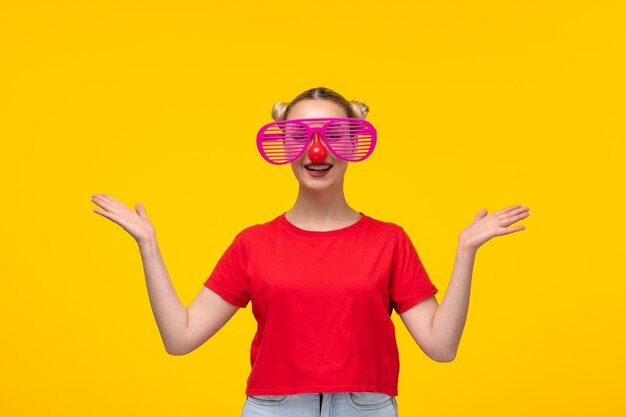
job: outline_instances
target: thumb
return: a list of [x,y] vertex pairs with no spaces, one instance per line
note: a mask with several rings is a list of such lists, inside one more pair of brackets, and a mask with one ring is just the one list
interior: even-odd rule
[[137,212],[140,216],[145,218],[146,216],[146,212],[145,208],[141,203],[137,203],[135,206],[135,208]]
[[486,208],[482,208],[477,214],[474,219],[475,221],[480,219],[484,217],[487,213],[488,212]]

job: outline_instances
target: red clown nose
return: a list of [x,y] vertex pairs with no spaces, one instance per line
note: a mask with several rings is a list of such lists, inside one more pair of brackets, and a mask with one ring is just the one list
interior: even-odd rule
[[310,147],[308,151],[308,156],[314,164],[321,164],[325,159],[329,151],[325,148],[320,139],[321,137],[319,133],[315,132],[313,135],[313,143]]

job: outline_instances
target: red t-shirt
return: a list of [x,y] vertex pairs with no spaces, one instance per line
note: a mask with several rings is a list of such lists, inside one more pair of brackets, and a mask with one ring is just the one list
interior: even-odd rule
[[248,227],[238,234],[225,252],[204,284],[235,306],[244,307],[251,301],[253,314],[258,324],[251,348],[250,359],[252,368],[247,383],[246,395],[286,395],[304,393],[369,391],[397,395],[399,368],[399,356],[391,314],[394,308],[399,315],[438,290],[429,278],[410,239],[400,226],[374,219],[361,213],[361,219],[351,226],[331,231],[309,231],[301,229],[290,223],[283,214],[269,222]]

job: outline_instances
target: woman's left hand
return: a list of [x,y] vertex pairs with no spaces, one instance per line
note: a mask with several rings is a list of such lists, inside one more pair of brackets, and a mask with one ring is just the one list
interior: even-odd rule
[[519,205],[514,205],[495,212],[487,216],[487,209],[483,208],[478,213],[471,224],[462,231],[459,237],[459,245],[465,249],[475,251],[483,244],[493,237],[503,235],[520,231],[525,229],[525,226],[519,226],[508,228],[508,226],[528,216],[529,216],[529,208]]

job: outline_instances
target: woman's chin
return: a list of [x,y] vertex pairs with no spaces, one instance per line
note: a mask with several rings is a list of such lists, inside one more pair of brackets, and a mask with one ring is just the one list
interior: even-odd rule
[[294,172],[301,188],[307,189],[318,192],[328,190],[335,188],[336,184],[341,179],[337,176],[342,176],[342,167],[336,165],[331,165],[330,169],[321,171],[322,170],[314,170],[308,169],[304,166],[300,166],[294,167]]

